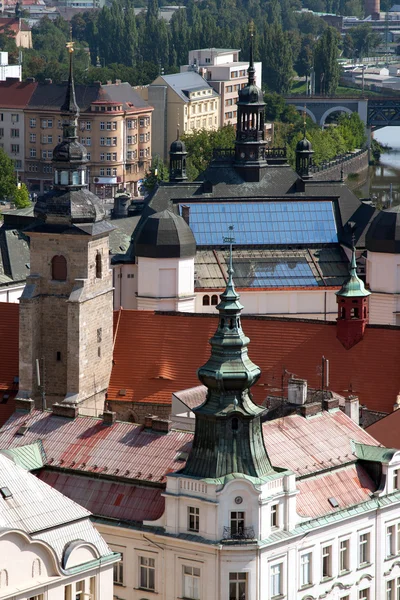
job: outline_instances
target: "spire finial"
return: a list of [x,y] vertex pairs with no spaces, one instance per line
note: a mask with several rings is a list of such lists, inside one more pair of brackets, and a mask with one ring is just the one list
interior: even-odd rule
[[306,103],[304,104],[303,115],[303,122],[304,138],[306,138],[306,129],[307,125],[306,120],[307,110]]
[[224,243],[229,243],[230,251],[229,259],[228,278],[228,286],[232,286],[233,284],[233,275],[234,271],[233,266],[233,245],[235,242],[234,231],[234,227],[235,226],[231,225],[228,227],[229,231],[229,235],[224,237],[223,239]]
[[65,99],[63,104],[61,107],[61,113],[68,113],[78,118],[79,112],[79,108],[76,102],[75,89],[73,77],[73,59],[74,45],[75,43],[72,39],[72,26],[70,29],[70,40],[66,43],[66,47],[68,51],[69,55],[69,74],[67,87]]
[[248,73],[248,85],[254,85],[255,83],[255,72],[253,54],[253,41],[255,29],[254,22],[250,21],[249,25],[250,43],[250,57]]

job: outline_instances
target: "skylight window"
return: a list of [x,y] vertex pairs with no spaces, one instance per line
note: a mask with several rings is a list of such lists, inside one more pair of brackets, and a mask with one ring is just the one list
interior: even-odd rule
[[6,499],[12,498],[12,494],[8,487],[0,487],[0,495],[1,495],[3,499],[8,500]]
[[339,507],[339,503],[336,498],[332,497],[331,496],[328,500],[332,507],[336,508]]

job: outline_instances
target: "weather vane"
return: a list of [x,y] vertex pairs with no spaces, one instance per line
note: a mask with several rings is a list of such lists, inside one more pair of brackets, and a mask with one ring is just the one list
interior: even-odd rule
[[75,43],[72,39],[72,25],[70,28],[70,40],[66,43],[66,47],[69,53],[73,53],[74,51],[74,43]]
[[230,277],[231,277],[234,271],[233,271],[232,250],[232,246],[235,242],[234,231],[234,227],[235,226],[231,225],[228,227],[229,231],[229,235],[228,236],[224,236],[223,239],[224,243],[226,243],[230,245],[230,249],[229,266],[228,273]]

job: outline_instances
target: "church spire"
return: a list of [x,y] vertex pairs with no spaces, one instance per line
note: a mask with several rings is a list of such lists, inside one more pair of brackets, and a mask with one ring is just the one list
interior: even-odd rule
[[61,108],[61,114],[63,118],[63,135],[64,139],[77,139],[78,135],[77,133],[79,112],[80,112],[76,100],[75,88],[73,74],[73,61],[74,43],[72,40],[72,29],[71,31],[71,40],[67,42],[66,46],[69,53],[69,74],[65,98]]
[[193,411],[196,417],[195,438],[183,473],[191,476],[213,478],[223,477],[232,473],[239,473],[256,477],[260,477],[274,473],[264,444],[260,417],[265,410],[253,403],[249,389],[260,377],[260,369],[249,359],[247,348],[250,340],[242,331],[240,315],[243,308],[234,286],[232,259],[233,229],[231,225],[229,236],[223,240],[230,244],[228,275],[226,287],[220,298],[220,302],[217,307],[219,314],[219,323],[214,336],[210,339],[211,355],[205,365],[198,370],[198,377],[207,388],[207,396],[205,402]]
[[255,85],[255,71],[253,53],[253,45],[254,33],[255,29],[253,20],[251,21],[249,25],[250,41],[250,57],[248,73],[248,85]]

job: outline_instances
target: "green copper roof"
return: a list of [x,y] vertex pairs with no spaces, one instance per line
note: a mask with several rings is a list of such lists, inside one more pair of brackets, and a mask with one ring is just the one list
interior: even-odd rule
[[198,371],[199,380],[208,388],[205,402],[194,410],[196,418],[195,435],[192,448],[182,473],[189,476],[214,479],[223,478],[232,474],[239,474],[259,478],[273,474],[274,470],[270,462],[264,443],[260,415],[266,410],[253,403],[249,389],[260,377],[260,369],[249,358],[247,348],[250,340],[244,333],[241,326],[240,314],[243,309],[233,283],[232,252],[232,238],[228,238],[231,246],[228,280],[225,291],[220,295],[220,302],[217,307],[220,316],[217,330],[210,341],[211,355],[208,361]]
[[384,447],[368,445],[353,441],[351,441],[352,451],[358,459],[361,459],[366,461],[377,462],[385,464],[390,462],[396,452],[399,452],[399,450]]
[[364,288],[365,286],[363,282],[358,276],[356,271],[357,267],[356,260],[356,250],[353,246],[352,258],[349,271],[351,276],[344,282],[341,289],[336,293],[337,296],[344,297],[364,297],[368,296],[372,293]]
[[1,451],[1,453],[8,457],[16,464],[28,471],[30,471],[42,468],[46,462],[46,455],[41,440],[35,441],[35,443]]

